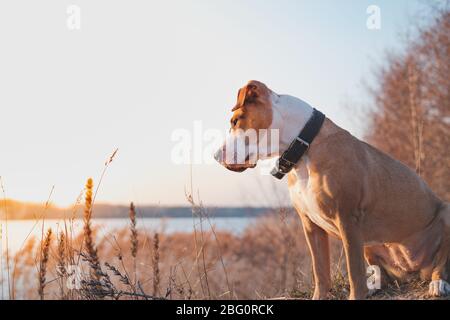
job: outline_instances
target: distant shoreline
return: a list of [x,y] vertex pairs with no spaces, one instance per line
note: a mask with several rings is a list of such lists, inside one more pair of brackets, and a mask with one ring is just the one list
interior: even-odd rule
[[[83,210],[83,206],[79,205],[71,208],[60,208],[53,206],[46,207],[41,204],[29,203],[12,200],[6,200],[7,215],[8,220],[23,220],[42,219],[43,216],[46,219],[59,219],[82,218]],[[243,218],[258,217],[272,214],[278,211],[278,208],[262,207],[206,207],[205,212],[208,217],[225,218]],[[167,206],[145,205],[143,206],[136,206],[137,217],[148,218],[188,218],[193,217],[192,208],[187,206]],[[128,218],[129,212],[129,207],[125,205],[103,204],[95,204],[92,213],[93,219],[114,218]],[[0,206],[1,219],[5,221],[5,205]]]

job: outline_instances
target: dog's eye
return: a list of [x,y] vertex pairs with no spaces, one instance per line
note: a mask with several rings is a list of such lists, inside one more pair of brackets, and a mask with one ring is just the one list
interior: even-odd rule
[[234,119],[233,120],[232,118],[231,123],[233,127],[237,125],[239,119],[237,118]]

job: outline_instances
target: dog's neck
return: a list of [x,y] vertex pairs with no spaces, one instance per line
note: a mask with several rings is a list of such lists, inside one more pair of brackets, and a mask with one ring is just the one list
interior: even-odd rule
[[305,102],[295,97],[287,95],[278,95],[273,92],[272,101],[272,105],[273,117],[271,129],[279,129],[279,145],[280,153],[287,149],[294,139],[298,136],[299,132],[303,129],[313,112],[313,108]]

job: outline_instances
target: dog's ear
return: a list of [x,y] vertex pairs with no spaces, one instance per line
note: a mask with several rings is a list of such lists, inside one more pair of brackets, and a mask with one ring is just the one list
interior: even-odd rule
[[243,107],[246,103],[250,103],[254,101],[258,96],[258,89],[257,85],[251,82],[250,83],[245,86],[245,87],[240,89],[238,93],[236,106],[232,109],[233,112]]

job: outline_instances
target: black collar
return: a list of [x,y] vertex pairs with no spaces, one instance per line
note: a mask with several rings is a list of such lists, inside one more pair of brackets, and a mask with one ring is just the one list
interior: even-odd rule
[[277,161],[275,168],[272,169],[271,174],[278,179],[282,179],[297,163],[308,149],[310,145],[313,141],[316,136],[319,132],[322,126],[325,119],[325,115],[319,111],[313,108],[313,113],[308,121],[297,137],[295,138],[287,149],[281,156]]

